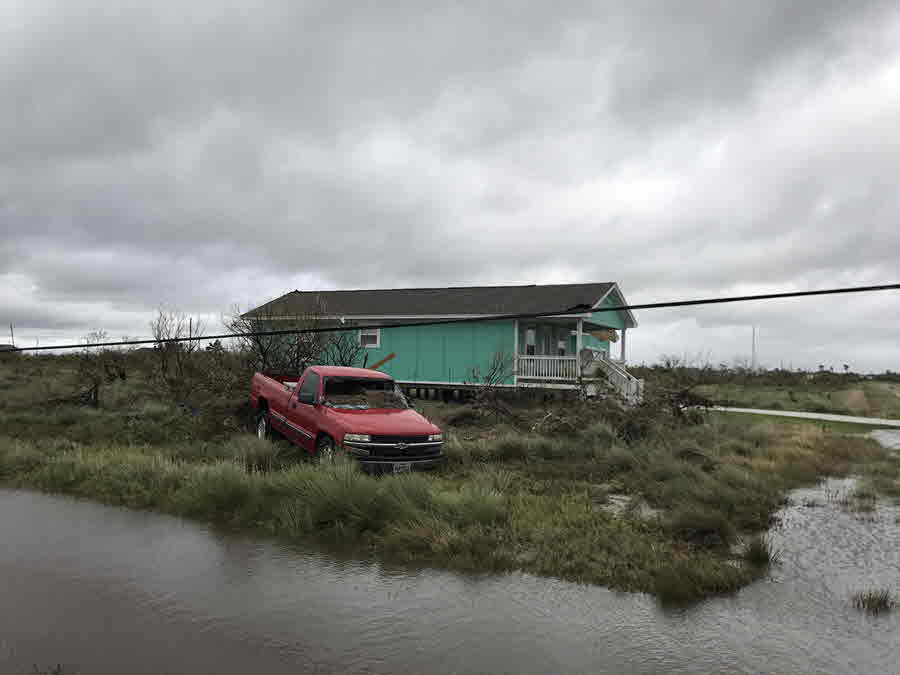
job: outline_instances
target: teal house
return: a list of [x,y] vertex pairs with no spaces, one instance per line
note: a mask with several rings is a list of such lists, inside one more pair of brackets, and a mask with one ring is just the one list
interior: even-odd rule
[[[608,382],[628,398],[639,398],[643,383],[626,372],[626,333],[638,324],[629,310],[604,310],[627,304],[616,282],[576,284],[322,291],[292,291],[247,313],[276,327],[314,316],[341,325],[375,326],[358,330],[354,336],[361,349],[358,365],[378,366],[406,387],[457,388],[482,385],[486,382],[510,387],[571,388]],[[439,325],[414,325],[419,322],[451,319],[484,319],[480,321]],[[548,312],[552,315],[532,318],[491,318],[504,315],[539,314]]]

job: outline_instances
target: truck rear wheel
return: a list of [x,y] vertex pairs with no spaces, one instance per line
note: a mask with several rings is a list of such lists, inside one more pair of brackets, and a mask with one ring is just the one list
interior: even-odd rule
[[268,440],[270,437],[269,416],[267,410],[260,413],[257,418],[256,433],[258,438],[262,440]]

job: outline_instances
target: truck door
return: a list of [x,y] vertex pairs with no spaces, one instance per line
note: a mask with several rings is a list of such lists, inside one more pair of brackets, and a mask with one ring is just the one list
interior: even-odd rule
[[298,386],[295,395],[291,397],[287,411],[287,419],[294,442],[310,450],[315,450],[315,439],[318,426],[316,422],[316,417],[318,413],[320,377],[316,372],[307,372],[302,381]]

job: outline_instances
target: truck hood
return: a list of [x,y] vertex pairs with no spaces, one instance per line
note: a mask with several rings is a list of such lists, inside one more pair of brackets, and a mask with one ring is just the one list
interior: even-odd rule
[[375,435],[426,435],[440,433],[440,429],[430,422],[423,416],[414,410],[369,409],[365,410],[344,410],[329,408],[326,413],[343,428],[345,433],[357,433]]

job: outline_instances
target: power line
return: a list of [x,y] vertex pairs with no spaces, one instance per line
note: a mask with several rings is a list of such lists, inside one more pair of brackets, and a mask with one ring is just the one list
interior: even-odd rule
[[339,325],[335,326],[219,334],[199,337],[195,336],[176,338],[117,341],[88,344],[83,343],[52,346],[20,347],[6,351],[42,351],[140,345],[152,345],[185,342],[209,341],[222,339],[351,331],[380,328],[394,328],[523,319],[593,313],[681,307],[815,296],[895,290],[900,290],[900,283],[880,285],[836,288],[819,290],[786,292],[687,300],[621,305],[598,308],[585,304],[544,312],[488,315],[453,319],[419,321],[391,324],[380,323],[345,326]]

